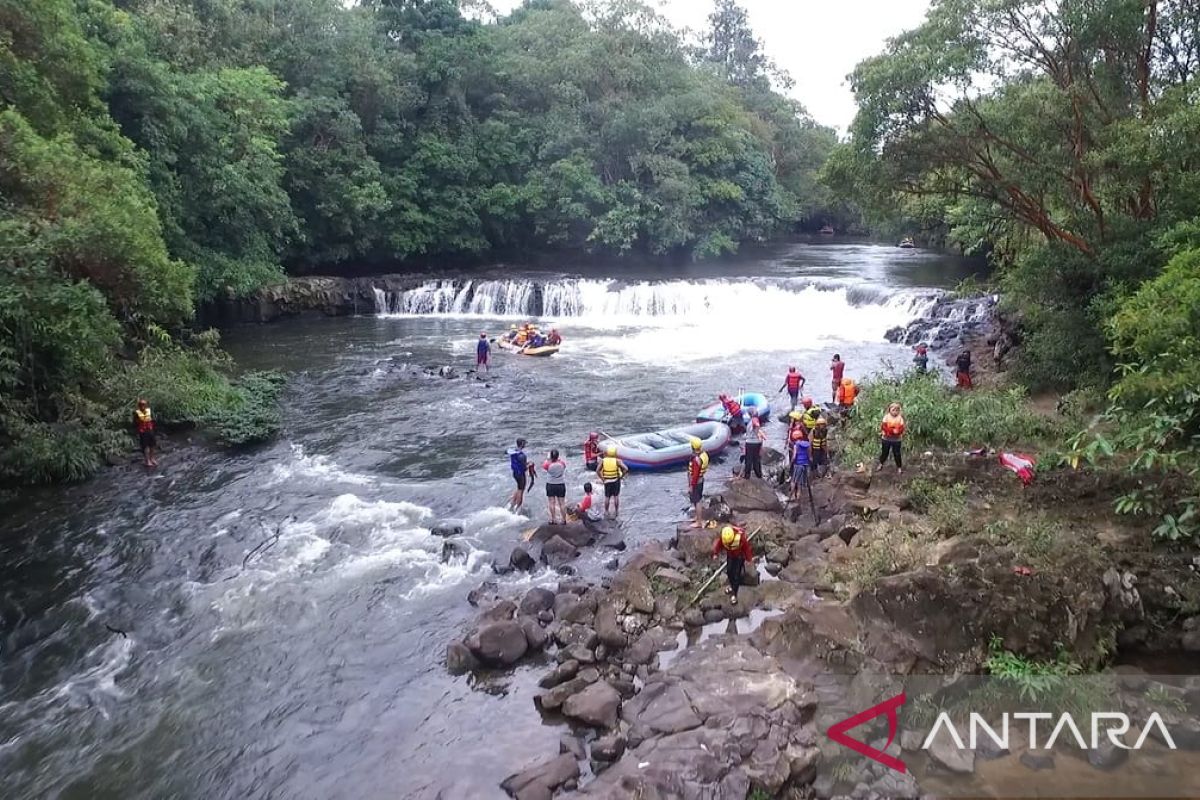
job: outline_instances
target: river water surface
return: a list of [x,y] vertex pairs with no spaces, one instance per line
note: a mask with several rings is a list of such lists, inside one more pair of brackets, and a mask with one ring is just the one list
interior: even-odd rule
[[[501,798],[498,781],[533,759],[555,753],[560,730],[541,724],[531,700],[539,672],[527,667],[486,682],[448,676],[442,664],[445,645],[472,617],[464,597],[530,526],[547,518],[540,481],[520,517],[503,509],[511,485],[504,450],[522,435],[539,462],[551,446],[561,448],[571,464],[569,497],[577,500],[584,477],[577,446],[593,428],[619,435],[685,423],[720,391],[755,390],[774,395],[790,363],[802,369],[817,400],[829,400],[829,356],[840,351],[852,377],[909,365],[910,351],[884,342],[883,333],[927,310],[938,290],[967,275],[968,265],[946,257],[869,245],[794,243],[750,258],[666,277],[631,273],[614,277],[497,270],[377,298],[379,314],[337,319],[306,319],[227,331],[224,340],[241,367],[287,371],[284,433],[275,444],[240,454],[172,441],[155,473],[121,466],[82,486],[23,493],[4,502],[0,542],[0,798]],[[489,380],[431,378],[424,367],[470,369],[479,332],[495,334],[526,314],[558,326],[567,341],[554,359],[529,359],[496,351]],[[624,533],[630,544],[667,536],[684,513],[684,476],[672,473],[631,477],[624,492]],[[469,558],[440,563],[441,540],[428,534],[429,526],[445,518],[462,521]],[[509,590],[556,583],[557,575],[543,572],[500,580]],[[578,567],[585,574],[601,573],[600,554],[585,554]],[[713,484],[731,471],[736,456],[715,467]]]

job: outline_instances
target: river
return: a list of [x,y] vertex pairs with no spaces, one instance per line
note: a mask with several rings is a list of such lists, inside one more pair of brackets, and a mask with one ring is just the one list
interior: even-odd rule
[[[909,365],[910,351],[884,342],[883,333],[927,310],[938,290],[969,274],[970,265],[945,256],[863,244],[796,242],[749,257],[653,278],[628,269],[615,277],[500,269],[378,298],[378,313],[351,318],[298,320],[228,331],[224,340],[241,367],[287,371],[284,434],[272,445],[237,454],[172,441],[152,475],[130,463],[85,485],[25,492],[5,502],[0,543],[0,796],[7,798],[501,798],[498,781],[530,760],[555,752],[561,730],[541,724],[531,700],[538,672],[530,667],[485,681],[449,677],[442,664],[445,645],[472,616],[464,597],[532,523],[503,509],[511,485],[504,450],[522,435],[539,462],[555,446],[569,459],[571,497],[584,479],[578,445],[592,428],[620,435],[686,422],[718,392],[744,388],[775,394],[790,363],[800,368],[817,400],[829,399],[829,356],[840,351],[852,377]],[[470,369],[479,332],[498,333],[529,313],[559,326],[566,344],[554,359],[529,359],[496,352],[489,380],[431,378],[423,367]],[[684,477],[675,473],[632,477],[625,490],[624,533],[630,544],[667,536],[684,513]],[[444,519],[461,520],[470,557],[443,564],[429,525]],[[556,575],[502,578],[509,588],[554,584]],[[526,507],[534,523],[547,518],[540,482]],[[602,555],[586,554],[580,571],[598,574]],[[736,456],[715,467],[716,481],[732,470]]]

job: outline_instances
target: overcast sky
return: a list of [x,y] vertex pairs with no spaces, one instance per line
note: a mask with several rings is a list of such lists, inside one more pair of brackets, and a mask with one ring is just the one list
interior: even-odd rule
[[[806,106],[817,121],[845,130],[856,112],[853,96],[845,79],[857,62],[880,51],[886,39],[920,23],[930,0],[740,0],[748,12],[757,37],[763,41],[766,53],[791,75],[797,83],[791,94]],[[646,0],[649,5],[660,8],[675,26],[701,31],[713,6],[711,0]],[[506,13],[521,4],[521,0],[492,0],[493,7],[500,13]]]

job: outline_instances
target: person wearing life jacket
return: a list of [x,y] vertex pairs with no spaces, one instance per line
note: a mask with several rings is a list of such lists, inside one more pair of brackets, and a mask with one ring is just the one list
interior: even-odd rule
[[844,377],[845,364],[841,359],[840,354],[835,354],[829,368],[832,374],[832,380],[833,402],[837,404],[837,394]]
[[808,438],[808,432],[803,423],[803,414],[797,410],[789,413],[788,417],[789,421],[789,427],[785,441],[785,450],[789,455],[789,459],[795,442]]
[[690,441],[692,454],[688,467],[688,497],[694,508],[694,519],[690,526],[692,528],[700,528],[704,527],[703,509],[704,479],[710,463],[709,455],[703,451],[702,441],[698,438],[692,437]]
[[881,452],[878,466],[883,467],[888,457],[889,453],[893,455],[898,474],[902,472],[902,462],[901,445],[906,426],[901,404],[893,401],[889,406],[880,426],[881,436]]
[[598,467],[598,463],[600,458],[599,435],[597,432],[591,432],[583,446],[583,455],[585,463],[585,469],[591,472],[595,472]]
[[791,500],[799,500],[801,489],[809,487],[809,475],[811,464],[811,443],[807,440],[802,440],[795,443],[792,454],[791,495]]
[[731,428],[740,429],[744,429],[745,423],[743,417],[741,404],[735,399],[725,394],[721,394],[719,398],[726,415],[726,422]]
[[753,560],[753,551],[748,537],[744,529],[738,526],[725,525],[713,545],[712,556],[715,560],[723,553],[726,558],[726,572],[728,581],[727,594],[731,595],[731,604],[737,605],[739,588],[742,586],[746,562]]
[[617,444],[610,444],[606,447],[605,455],[600,461],[596,471],[597,475],[604,485],[605,492],[605,517],[615,519],[619,514],[621,483],[623,478],[628,472],[628,468],[617,456]]
[[153,413],[146,399],[139,399],[133,417],[140,448],[144,458],[144,465],[149,468],[158,466],[155,454],[157,440]]
[[481,332],[477,347],[477,356],[476,367],[477,371],[490,371],[489,363],[490,359],[490,344],[486,332]]
[[790,431],[786,449],[790,461],[794,456],[799,443],[808,441],[808,434],[801,425],[797,424]]
[[920,343],[916,346],[913,361],[916,371],[920,374],[925,374],[928,370],[928,348],[924,343]]
[[562,338],[557,329],[551,329],[551,330],[547,338],[547,344],[551,346],[561,346]]
[[821,415],[821,409],[813,406],[810,398],[805,398],[806,405],[800,422],[809,433],[814,429],[817,420]]
[[763,478],[761,457],[763,446],[767,437],[761,426],[761,421],[757,415],[752,415],[749,434],[744,444],[744,468],[743,477],[749,479],[752,473],[760,479]]
[[795,366],[790,366],[785,379],[785,383],[781,387],[780,392],[786,389],[789,395],[791,403],[791,410],[795,410],[798,403],[800,394],[804,387],[806,380],[803,375],[799,372]]
[[852,409],[855,403],[859,390],[852,378],[844,378],[839,386],[836,397],[836,402],[839,408],[844,414],[848,414]]
[[823,474],[824,469],[829,464],[828,431],[827,420],[822,416],[816,419],[809,437],[811,465],[812,471],[819,475]]
[[528,329],[522,326],[516,333],[512,341],[514,345],[520,348],[525,346],[529,340],[530,336]]
[[521,510],[527,485],[531,488],[536,479],[536,472],[535,468],[524,451],[526,440],[519,437],[516,441],[516,447],[505,451],[509,458],[510,468],[516,487],[509,504],[509,510],[515,513]]

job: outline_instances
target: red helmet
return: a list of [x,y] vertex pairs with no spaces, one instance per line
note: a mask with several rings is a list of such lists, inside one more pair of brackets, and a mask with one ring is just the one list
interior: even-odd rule
[[813,401],[811,397],[804,397],[802,403],[802,405],[807,409],[812,407]]
[[790,366],[788,370],[790,374],[791,373],[795,373],[798,369],[794,366]]
[[596,432],[590,432],[588,437],[590,441],[594,441],[598,440],[599,436],[600,435]]

